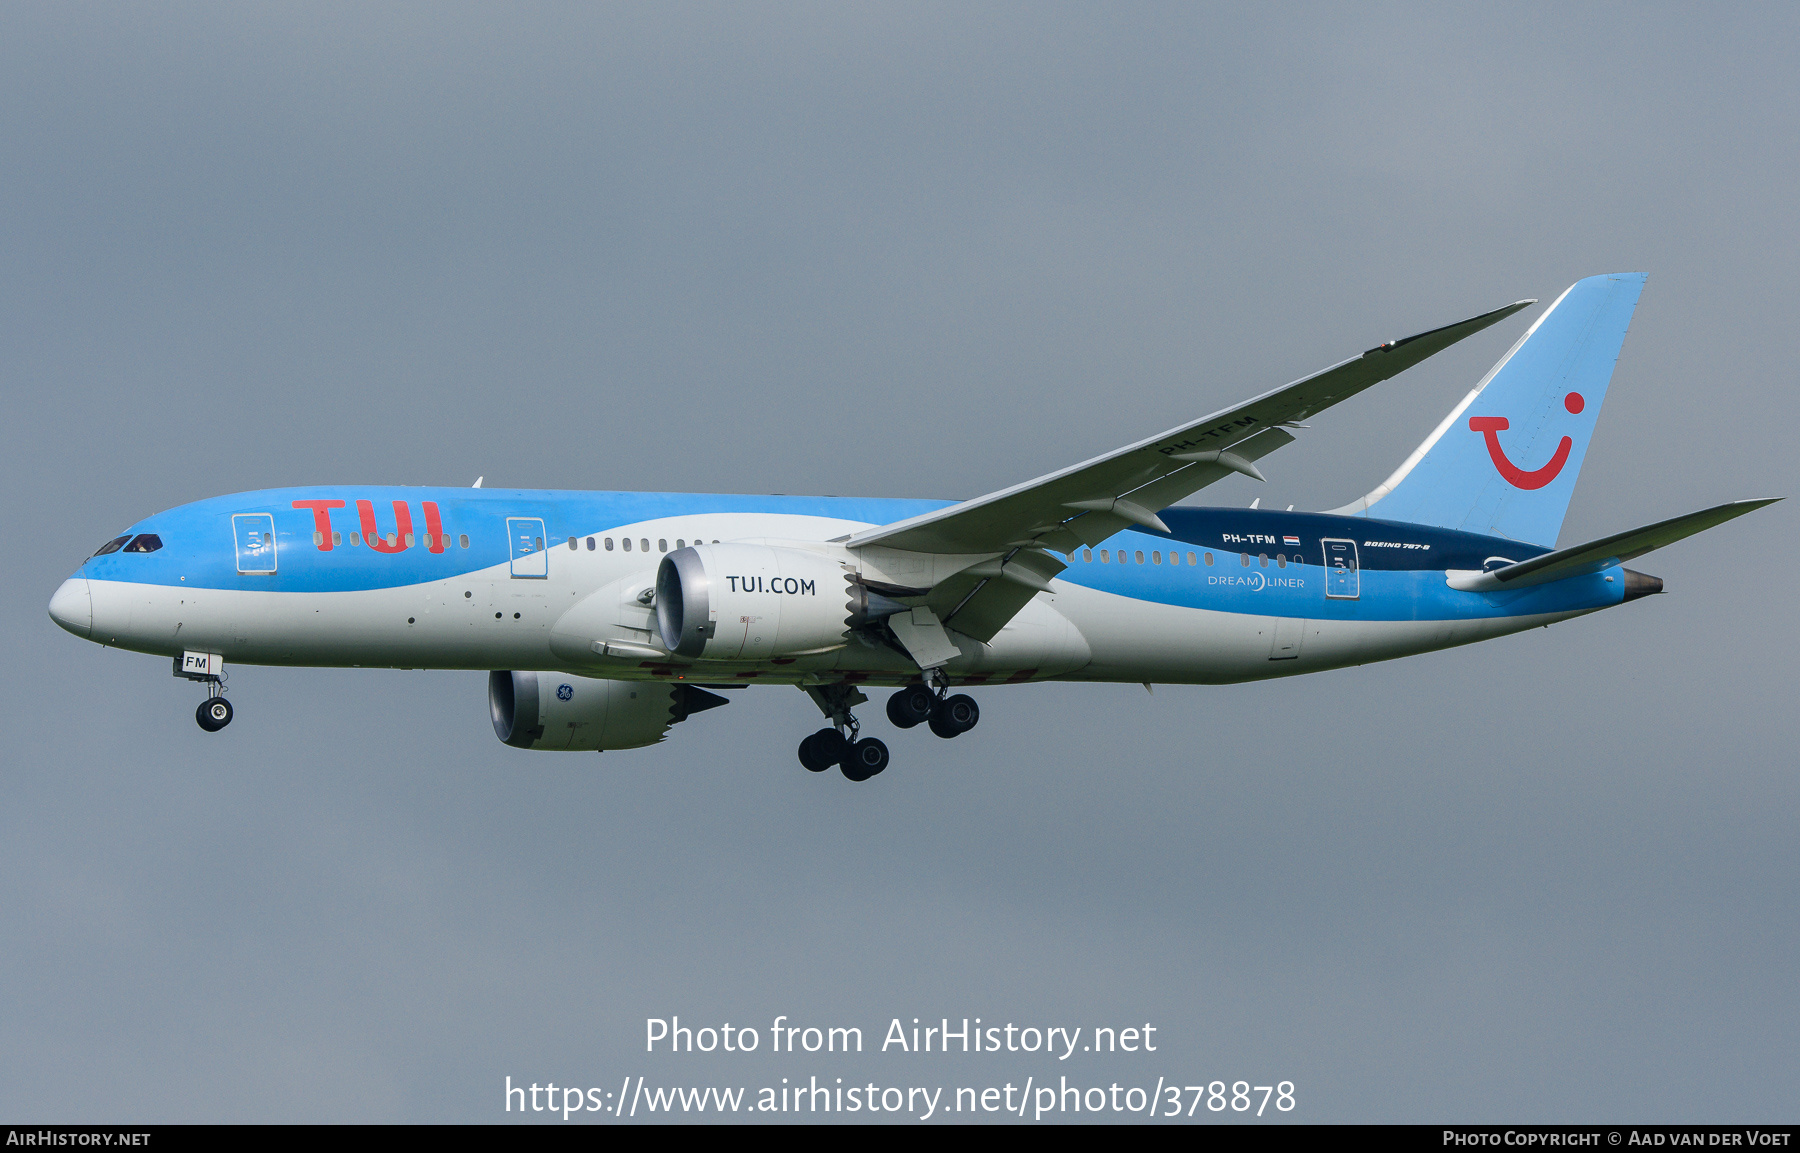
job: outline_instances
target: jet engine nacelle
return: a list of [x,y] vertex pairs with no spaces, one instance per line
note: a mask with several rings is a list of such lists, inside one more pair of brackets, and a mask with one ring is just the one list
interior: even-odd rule
[[655,605],[660,636],[670,651],[688,658],[729,661],[753,661],[828,651],[846,644],[852,614],[849,575],[844,566],[829,557],[799,549],[747,543],[699,544],[667,554],[657,572]]
[[690,685],[606,680],[553,672],[492,671],[489,683],[490,712],[496,734],[506,744],[523,749],[569,751],[601,751],[637,748],[660,742],[669,727],[700,711],[729,703],[725,698]]

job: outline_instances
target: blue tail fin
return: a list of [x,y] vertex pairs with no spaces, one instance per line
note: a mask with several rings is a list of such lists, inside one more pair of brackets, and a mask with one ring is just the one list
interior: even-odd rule
[[1388,480],[1361,500],[1334,512],[1452,528],[1554,547],[1633,312],[1646,279],[1642,272],[1589,277],[1571,286]]

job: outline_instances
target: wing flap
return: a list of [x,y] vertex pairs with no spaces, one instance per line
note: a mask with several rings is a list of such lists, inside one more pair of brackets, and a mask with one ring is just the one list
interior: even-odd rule
[[933,588],[926,603],[945,625],[986,644],[1039,592],[1049,589],[1049,581],[1067,567],[1065,563],[1040,549],[1020,550],[1005,560],[996,559],[974,565],[948,577]]

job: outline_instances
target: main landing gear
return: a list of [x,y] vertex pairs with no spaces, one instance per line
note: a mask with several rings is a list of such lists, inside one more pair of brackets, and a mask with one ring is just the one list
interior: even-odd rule
[[[890,762],[886,743],[874,738],[859,738],[860,724],[850,710],[868,698],[852,685],[832,685],[805,688],[833,724],[803,739],[798,750],[799,762],[811,772],[824,772],[836,764],[848,779],[861,783],[881,773]],[[886,706],[888,718],[897,728],[906,729],[925,723],[936,736],[949,739],[973,729],[979,720],[979,709],[974,699],[965,694],[947,695],[947,685],[941,675],[932,676],[937,688],[924,684],[907,685],[891,696]]]
[[837,764],[848,780],[859,782],[865,781],[881,773],[889,764],[889,753],[885,743],[875,738],[859,738],[860,724],[850,710],[856,705],[866,702],[868,698],[853,686],[840,684],[805,688],[833,724],[816,732],[801,742],[799,756],[801,764],[811,772],[822,772]]
[[824,728],[804,739],[799,747],[799,758],[803,766],[814,772],[822,772],[837,764],[846,778],[858,782],[865,781],[880,773],[887,767],[890,757],[885,743],[875,738],[854,739],[835,728]]
[[890,697],[887,706],[888,717],[897,728],[907,729],[924,722],[936,736],[949,739],[971,730],[979,722],[979,709],[974,699],[966,694],[944,696],[921,684],[906,686]]

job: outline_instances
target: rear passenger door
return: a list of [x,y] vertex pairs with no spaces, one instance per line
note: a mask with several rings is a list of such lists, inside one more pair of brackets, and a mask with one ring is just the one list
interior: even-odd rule
[[1354,540],[1326,539],[1322,541],[1327,572],[1326,597],[1338,599],[1358,599],[1360,594],[1360,578],[1356,544]]

